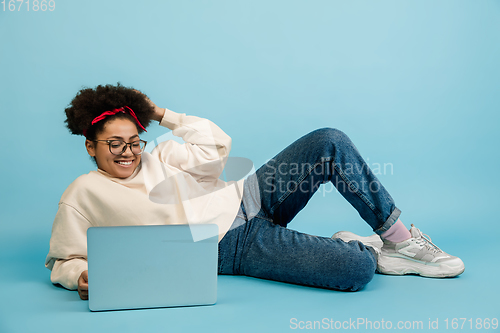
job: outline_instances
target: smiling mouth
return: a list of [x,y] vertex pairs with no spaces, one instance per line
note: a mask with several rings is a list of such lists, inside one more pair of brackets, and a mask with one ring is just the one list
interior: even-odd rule
[[119,165],[124,166],[128,166],[132,165],[133,160],[132,162],[132,160],[128,161],[115,161],[115,163],[117,163]]

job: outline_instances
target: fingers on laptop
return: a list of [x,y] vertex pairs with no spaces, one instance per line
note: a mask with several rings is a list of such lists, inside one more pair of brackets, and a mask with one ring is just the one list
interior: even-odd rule
[[87,300],[88,298],[88,270],[86,270],[81,273],[81,274],[78,281],[78,293],[81,299],[83,300]]

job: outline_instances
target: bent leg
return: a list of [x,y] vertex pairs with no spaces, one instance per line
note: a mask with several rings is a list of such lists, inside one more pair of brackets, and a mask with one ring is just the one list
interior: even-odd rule
[[342,196],[357,210],[360,215],[372,228],[376,233],[381,234],[390,228],[397,220],[401,212],[395,205],[393,199],[370,169],[348,136],[339,130],[331,128],[322,128],[309,133],[298,139],[257,170],[258,190],[262,207],[259,214],[282,226],[286,226],[300,210],[304,207],[321,184],[331,181]]

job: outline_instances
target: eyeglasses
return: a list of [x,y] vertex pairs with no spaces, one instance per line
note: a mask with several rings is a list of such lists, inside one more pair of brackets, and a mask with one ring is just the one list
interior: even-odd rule
[[129,143],[127,143],[121,140],[94,140],[92,141],[99,142],[104,142],[108,144],[110,152],[114,155],[119,155],[123,154],[126,150],[128,145],[129,147],[130,145],[131,150],[134,155],[141,155],[144,150],[147,143],[148,142],[143,140],[139,140]]

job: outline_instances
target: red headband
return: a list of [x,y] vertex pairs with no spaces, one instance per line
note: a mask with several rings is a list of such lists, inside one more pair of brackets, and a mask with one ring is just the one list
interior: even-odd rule
[[[122,107],[114,109],[111,111],[106,111],[101,114],[92,120],[91,126],[98,122],[106,118],[107,116],[114,115],[119,112],[127,113],[127,112],[134,118],[136,122],[143,130],[147,132],[146,130],[139,121],[135,114],[133,110],[127,106]],[[84,131],[83,129],[83,134],[86,138],[87,129],[86,129]]]

